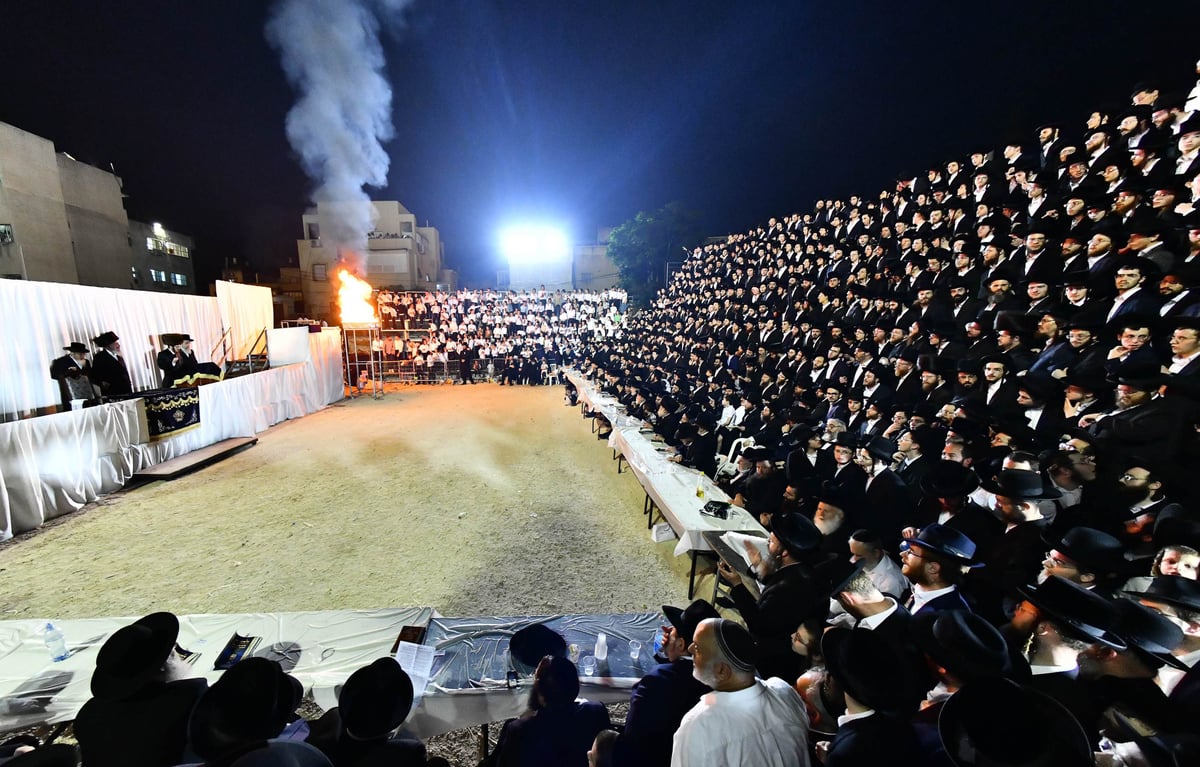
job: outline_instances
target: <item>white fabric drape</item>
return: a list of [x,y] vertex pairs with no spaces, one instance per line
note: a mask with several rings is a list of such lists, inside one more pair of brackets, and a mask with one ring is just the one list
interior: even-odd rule
[[[0,318],[3,322],[5,339],[0,349],[0,420],[9,420],[61,402],[57,383],[49,377],[50,361],[66,353],[61,348],[76,340],[95,350],[90,340],[108,329],[120,336],[123,355],[135,390],[158,388],[162,380],[155,361],[160,333],[188,333],[193,336],[198,359],[202,362],[222,333],[222,319],[216,298],[19,280],[0,280]],[[269,288],[267,292],[267,307],[270,311]]]
[[41,525],[47,520],[75,510],[120,487],[140,470],[229,438],[254,436],[275,424],[318,411],[343,397],[340,328],[324,328],[320,334],[305,334],[310,350],[307,361],[199,387],[201,424],[196,428],[150,443],[143,400],[137,399],[0,424],[0,540]]
[[[216,297],[225,326],[229,330],[230,354],[237,359],[244,359],[263,330],[274,326],[272,298],[270,288],[218,280],[216,284]],[[212,346],[205,348],[206,353]]]

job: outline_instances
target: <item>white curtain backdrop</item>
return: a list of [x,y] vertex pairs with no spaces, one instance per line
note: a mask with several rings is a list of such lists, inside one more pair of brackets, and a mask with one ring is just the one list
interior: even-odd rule
[[[216,280],[216,296],[225,327],[230,330],[229,337],[232,358],[243,359],[250,350],[255,341],[264,328],[272,328],[274,323],[272,297],[270,288]],[[205,349],[206,354],[211,346]]]
[[[58,384],[49,377],[50,361],[65,354],[62,348],[77,340],[92,348],[91,339],[110,329],[120,337],[124,357],[135,390],[158,388],[162,379],[154,361],[160,333],[188,333],[193,336],[198,360],[203,361],[222,333],[222,317],[216,298],[19,280],[0,280],[0,318],[5,332],[0,348],[0,420],[11,420],[40,408],[60,404]],[[266,291],[268,316],[270,309],[270,289],[254,289]]]
[[323,328],[319,334],[309,334],[304,327],[281,331],[298,334],[307,344],[306,361],[199,387],[201,426],[150,443],[142,399],[137,399],[0,424],[0,540],[42,524],[47,520],[75,510],[124,485],[138,471],[232,437],[251,437],[282,421],[313,413],[343,398],[341,335],[339,328]]

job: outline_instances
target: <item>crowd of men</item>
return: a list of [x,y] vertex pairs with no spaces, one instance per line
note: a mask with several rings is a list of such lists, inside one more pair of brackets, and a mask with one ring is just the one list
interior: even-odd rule
[[[834,200],[696,250],[649,310],[631,316],[623,333],[589,353],[584,372],[669,444],[675,460],[710,474],[771,532],[766,548],[747,543],[744,561],[720,564],[729,592],[716,607],[746,626],[751,641],[694,642],[694,674],[677,673],[673,694],[683,695],[685,675],[712,688],[689,711],[629,764],[873,764],[881,761],[917,764],[1091,764],[1097,751],[1108,764],[1200,764],[1194,725],[1200,718],[1200,613],[1200,487],[1191,471],[1200,454],[1200,116],[1149,84],[1137,86],[1127,108],[1092,113],[1083,126],[1046,124],[1000,148],[983,147],[899,181],[876,197]],[[777,679],[795,688],[805,708],[775,703]],[[781,726],[802,734],[800,749],[779,745]]]
[[384,361],[408,362],[417,367],[432,367],[454,360],[459,361],[462,381],[472,381],[477,377],[509,383],[539,384],[548,382],[559,365],[577,359],[584,349],[613,336],[621,324],[626,308],[626,292],[617,288],[601,291],[550,291],[544,288],[520,291],[470,290],[431,293],[380,291],[376,298],[382,330],[408,329],[407,340],[385,332],[380,343]]
[[[385,318],[431,321],[436,354],[469,350],[483,358],[556,350],[584,358],[584,372],[655,429],[680,461],[712,475],[770,531],[765,546],[746,540],[744,557],[718,566],[728,596],[665,609],[660,663],[634,687],[627,719],[615,732],[602,708],[576,701],[579,676],[561,647],[538,662],[528,715],[505,726],[493,764],[506,765],[877,765],[1188,765],[1200,763],[1200,511],[1200,488],[1190,470],[1200,452],[1200,114],[1148,84],[1135,88],[1128,108],[1090,114],[1084,126],[1041,125],[1032,136],[950,160],[871,198],[830,201],[694,252],[651,308],[622,322],[616,294],[479,293],[387,298]],[[421,743],[396,735],[413,701],[411,681],[386,657],[349,677],[335,710],[315,724],[297,718],[298,686],[277,661],[255,658],[237,664],[211,687],[179,668],[177,618],[158,612],[116,632],[99,651],[90,700],[74,724],[84,764],[421,764],[427,760]],[[76,763],[69,746],[61,760],[44,748],[37,764]],[[732,449],[737,462],[727,467],[716,456]]]

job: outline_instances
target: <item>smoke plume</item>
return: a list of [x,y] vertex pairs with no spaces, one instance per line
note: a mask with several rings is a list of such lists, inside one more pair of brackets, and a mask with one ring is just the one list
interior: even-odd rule
[[363,253],[374,224],[374,211],[364,186],[385,187],[390,160],[381,143],[392,137],[391,89],[384,75],[384,56],[379,37],[380,21],[395,22],[406,0],[281,0],[274,8],[266,27],[267,40],[280,52],[283,70],[299,98],[285,119],[287,135],[314,187],[311,199],[330,215],[323,217],[321,237],[327,245]]

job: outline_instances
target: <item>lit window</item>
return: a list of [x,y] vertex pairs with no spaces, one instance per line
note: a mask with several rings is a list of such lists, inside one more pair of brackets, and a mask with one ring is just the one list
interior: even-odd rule
[[163,270],[151,269],[150,272],[152,281],[158,283],[163,283],[167,282],[167,275]]
[[188,283],[186,274],[177,273],[171,273],[171,283],[178,286],[186,286]]

